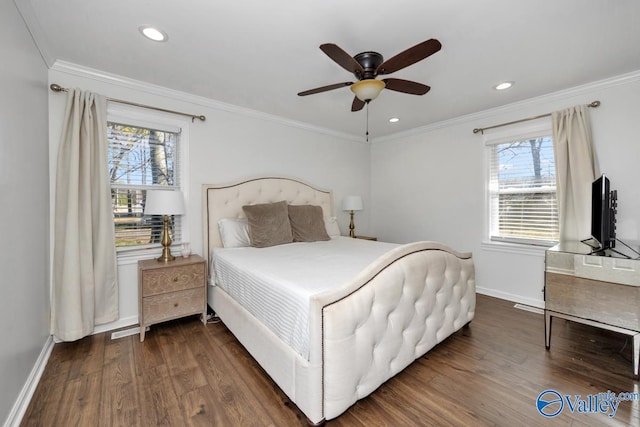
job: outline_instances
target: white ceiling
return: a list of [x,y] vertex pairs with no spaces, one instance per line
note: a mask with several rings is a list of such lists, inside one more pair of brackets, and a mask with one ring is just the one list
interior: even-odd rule
[[[426,39],[437,38],[442,44],[441,52],[389,76],[425,83],[433,89],[422,97],[384,90],[369,106],[369,128],[372,139],[640,69],[640,0],[397,0],[390,2],[355,0],[213,0],[15,0],[48,65],[61,60],[290,119],[354,135],[364,135],[366,109],[353,114],[350,109],[353,96],[348,87],[305,97],[296,96],[299,91],[355,79],[335,63],[318,48],[321,43],[334,43],[352,55],[372,49],[388,58]],[[152,42],[142,37],[137,28],[146,24],[157,26],[170,35],[167,43]],[[491,87],[505,79],[517,82],[511,90],[499,92]],[[387,118],[398,116],[401,122],[390,124]]]

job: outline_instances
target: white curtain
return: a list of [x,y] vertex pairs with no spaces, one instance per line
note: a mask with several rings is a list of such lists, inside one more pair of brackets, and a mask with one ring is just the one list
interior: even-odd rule
[[92,333],[95,325],[111,322],[118,318],[118,300],[117,269],[107,154],[106,121],[106,101],[103,96],[84,91],[69,89],[67,97],[67,104],[57,163],[55,202],[53,281],[51,308],[51,333],[63,341],[74,341]]
[[591,129],[587,105],[581,105],[552,113],[554,150],[556,165],[560,241],[587,239],[590,235],[591,213],[591,186],[593,181],[599,174],[599,169],[592,143]]

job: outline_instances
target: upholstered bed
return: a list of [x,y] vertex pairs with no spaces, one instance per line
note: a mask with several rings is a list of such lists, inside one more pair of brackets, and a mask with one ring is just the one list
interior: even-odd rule
[[[308,333],[306,347],[299,348],[285,340],[249,306],[243,306],[232,296],[233,292],[216,284],[215,274],[211,274],[208,290],[208,303],[229,329],[285,393],[314,424],[337,417],[358,400],[368,395],[386,381],[473,319],[475,311],[474,265],[470,253],[459,253],[437,242],[419,242],[403,245],[388,245],[382,250],[373,242],[356,241],[343,237],[332,237],[331,241],[308,244],[323,247],[351,245],[348,250],[370,252],[372,260],[346,281],[339,275],[337,286],[301,297],[306,303],[304,330]],[[327,221],[333,216],[332,192],[317,189],[295,179],[283,178],[258,178],[232,184],[203,186],[204,256],[211,261],[210,272],[216,272],[216,251],[221,264],[224,250],[240,260],[240,250],[223,249],[219,222],[244,218],[243,206],[286,201],[288,205],[319,205]],[[275,253],[298,252],[306,243],[291,243],[293,249],[279,248]],[[268,250],[251,248],[245,251],[267,256]],[[246,265],[254,266],[258,257]]]

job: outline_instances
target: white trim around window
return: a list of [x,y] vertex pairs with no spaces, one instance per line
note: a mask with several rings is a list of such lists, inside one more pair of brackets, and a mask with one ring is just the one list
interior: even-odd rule
[[484,224],[482,249],[538,255],[557,242],[550,240],[527,239],[521,237],[509,238],[491,237],[492,231],[492,210],[495,198],[492,194],[491,182],[492,146],[509,142],[549,136],[552,135],[552,125],[549,117],[494,130],[486,131],[483,135],[483,142],[485,146],[484,171],[484,201],[485,205],[484,214]]
[[[189,215],[194,213],[189,211],[189,131],[191,123],[189,119],[162,112],[114,103],[108,103],[107,110],[107,121],[135,126],[180,133],[180,140],[178,146],[178,155],[180,164],[178,182],[185,199],[186,214],[181,216],[181,241],[190,242]],[[159,244],[155,247],[118,248],[117,253],[119,265],[135,263],[140,260],[159,256],[162,250]],[[177,242],[171,247],[172,251],[179,251],[181,242]]]

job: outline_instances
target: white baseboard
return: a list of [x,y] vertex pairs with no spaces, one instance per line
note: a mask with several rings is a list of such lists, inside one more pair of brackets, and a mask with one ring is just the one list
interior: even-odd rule
[[49,335],[33,367],[29,376],[15,402],[12,409],[5,422],[4,427],[17,427],[21,424],[22,420],[46,366],[49,358],[54,346],[54,341],[52,336]]
[[517,295],[480,287],[477,287],[476,290],[477,293],[501,299],[534,307],[544,309],[545,305],[543,300],[528,298]]
[[[109,323],[95,326],[93,331],[91,335],[108,332],[131,326],[138,325],[138,315],[120,319],[116,321]],[[55,343],[59,343],[64,341],[54,336],[53,339]]]
[[109,323],[95,326],[92,335],[115,330],[127,327],[134,325],[138,325],[138,316],[136,315],[134,316],[130,316],[126,318],[121,318],[114,322]]

